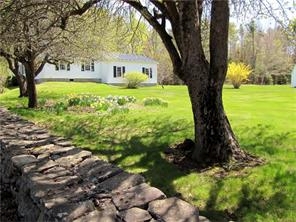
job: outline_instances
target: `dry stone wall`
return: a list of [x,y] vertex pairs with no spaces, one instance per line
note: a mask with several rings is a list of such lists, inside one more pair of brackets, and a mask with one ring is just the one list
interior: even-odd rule
[[43,129],[10,113],[4,109],[0,108],[0,141],[1,175],[1,185],[12,191],[18,204],[18,212],[20,221],[68,221],[83,222],[100,221],[104,222],[123,221],[130,222],[151,221],[165,221],[170,222],[183,221],[192,222],[207,220],[200,217],[196,208],[184,201],[176,198],[166,198],[165,194],[157,188],[149,186],[141,175],[127,173],[118,167],[103,161],[89,152],[75,147],[68,141],[62,138],[53,136]]

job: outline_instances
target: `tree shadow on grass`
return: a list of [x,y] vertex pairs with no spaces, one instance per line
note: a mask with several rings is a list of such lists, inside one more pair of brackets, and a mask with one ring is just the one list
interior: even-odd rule
[[188,134],[188,129],[192,129],[191,123],[183,119],[177,120],[173,120],[168,117],[158,118],[159,119],[147,118],[147,120],[142,120],[137,118],[125,120],[119,117],[110,121],[108,118],[101,118],[94,120],[90,117],[82,117],[78,120],[68,116],[63,123],[54,130],[60,131],[69,138],[72,138],[77,145],[81,145],[86,149],[92,151],[92,153],[126,169],[128,169],[133,172],[139,173],[144,176],[151,185],[159,188],[169,196],[180,196],[173,185],[173,181],[182,176],[187,174],[177,169],[177,167],[165,161],[163,151],[172,143],[178,140],[182,141]]
[[238,221],[256,221],[264,219],[267,221],[266,215],[272,215],[275,221],[286,218],[287,214],[293,211],[292,206],[296,203],[292,203],[293,199],[290,195],[295,195],[295,194],[287,192],[283,186],[282,181],[286,181],[289,180],[290,185],[295,184],[296,182],[296,176],[288,172],[280,172],[280,169],[273,178],[268,181],[270,186],[272,186],[272,193],[270,194],[266,193],[263,187],[266,187],[266,182],[263,178],[257,182],[255,187],[250,180],[243,182],[238,193],[238,203],[234,209],[229,209],[219,210],[219,202],[221,199],[220,195],[223,195],[224,190],[228,187],[224,180],[220,180],[210,189],[210,196],[207,201],[205,209],[200,212],[212,220],[210,221],[227,221],[231,220]]
[[[200,212],[212,220],[210,221],[227,221],[231,220],[238,221],[249,221],[268,220],[265,215],[271,215],[275,221],[286,218],[288,214],[296,210],[295,206],[296,202],[295,198],[296,194],[294,187],[296,183],[295,165],[293,158],[293,148],[293,143],[287,142],[289,140],[293,141],[295,137],[295,133],[291,132],[284,132],[278,133],[274,132],[271,126],[263,125],[258,125],[254,127],[241,127],[238,133],[241,146],[251,153],[267,158],[266,164],[259,167],[253,172],[237,177],[237,184],[234,190],[239,189],[228,195],[227,193],[231,185],[228,183],[227,179],[233,177],[232,175],[223,179],[219,179],[212,186],[209,192],[209,197],[206,203],[206,207]],[[221,210],[220,204],[223,199],[233,200],[231,195],[235,195],[237,199],[237,203],[230,209],[225,209]],[[291,221],[291,218],[286,220]]]
[[[176,166],[168,163],[164,158],[162,153],[172,142],[181,141],[192,134],[192,123],[185,120],[173,120],[168,117],[155,119],[147,118],[147,120],[137,118],[125,120],[123,115],[111,121],[107,118],[103,118],[95,119],[91,116],[82,116],[78,119],[69,115],[64,121],[53,129],[72,139],[77,143],[85,147],[85,144],[89,144],[86,148],[90,150],[96,155],[106,157],[108,161],[116,164],[122,167],[142,174],[151,185],[159,188],[169,196],[181,196],[176,189],[174,185],[174,181],[179,178],[187,175],[187,172],[178,170]],[[216,183],[212,184],[209,190],[209,197],[203,210],[201,210],[201,214],[206,216],[213,221],[241,220],[247,217],[256,221],[257,217],[264,217],[265,214],[275,214],[280,218],[285,217],[285,209],[291,208],[291,195],[295,195],[295,191],[290,194],[283,187],[296,184],[296,176],[290,172],[284,167],[286,163],[273,163],[274,159],[281,152],[281,147],[285,142],[291,136],[291,132],[274,133],[270,126],[259,125],[254,127],[241,127],[238,132],[239,137],[242,147],[246,147],[247,151],[259,155],[264,155],[270,158],[267,165],[262,167],[271,168],[275,173],[264,176],[264,170],[260,171],[260,178],[256,179],[256,186],[254,186],[252,179],[244,176],[238,176],[241,181],[233,195],[237,196],[235,200],[237,203],[232,204],[231,209],[221,209],[220,205],[221,201],[221,197],[227,193],[226,189],[230,185],[226,182],[229,177],[227,176],[223,179],[217,179]],[[268,187],[274,189],[270,195],[260,188],[269,183]],[[226,197],[225,201],[231,201],[231,198]]]
[[[124,168],[127,168],[141,173],[151,185],[162,189],[169,196],[182,196],[176,189],[173,182],[180,177],[186,176],[188,172],[179,170],[176,166],[168,163],[164,158],[162,153],[177,136],[181,140],[188,136],[188,129],[192,128],[191,124],[187,121],[181,120],[173,121],[168,118],[162,118],[149,121],[137,119],[130,121],[123,121],[119,119],[110,126],[107,131],[105,130],[106,124],[103,123],[105,120],[98,124],[96,138],[91,136],[91,132],[86,129],[80,129],[90,141],[97,141],[93,144],[99,149],[93,148],[90,150],[99,156],[106,156],[109,162],[112,162]],[[238,192],[233,194],[238,197],[238,203],[234,205],[233,209],[220,210],[218,198],[221,194],[224,195],[226,186],[224,179],[217,179],[209,191],[210,196],[207,201],[206,206],[200,213],[215,221],[240,220],[246,216],[255,218],[256,216],[274,212],[279,209],[277,203],[281,203],[281,209],[288,208],[287,197],[288,194],[280,189],[281,181],[285,179],[290,173],[277,171],[277,176],[272,175],[269,187],[278,187],[278,190],[269,195],[260,190],[260,184],[264,184],[266,180],[264,176],[258,181],[259,185],[256,187],[252,186],[252,179],[239,176],[242,180],[246,179],[246,182],[238,185]],[[259,125],[254,127],[241,127],[239,134],[241,145],[249,152],[271,158],[281,152],[280,148],[291,135],[290,132],[275,133],[270,126]],[[291,184],[296,182],[295,178],[287,183]],[[77,127],[72,127],[73,130]]]
[[[89,145],[88,149],[98,156],[104,156],[108,161],[137,173],[141,173],[151,185],[159,188],[169,196],[177,196],[182,197],[176,189],[174,183],[178,178],[186,176],[188,172],[184,171],[180,171],[177,167],[169,163],[164,159],[163,152],[172,142],[181,141],[185,138],[191,136],[192,123],[185,120],[173,120],[168,117],[156,119],[147,118],[146,120],[138,118],[124,120],[124,116],[116,118],[111,121],[107,118],[92,119],[94,117],[82,117],[78,120],[70,116],[59,126],[64,134],[85,147],[84,143]],[[284,170],[276,172],[277,176],[269,175],[264,176],[264,171],[260,171],[261,178],[258,179],[258,186],[254,187],[252,179],[244,176],[237,176],[242,180],[247,180],[240,183],[233,193],[236,197],[237,204],[235,203],[231,209],[221,209],[220,205],[221,201],[220,195],[225,195],[228,184],[224,182],[231,176],[227,176],[223,179],[216,179],[216,183],[213,183],[209,191],[209,198],[206,202],[206,207],[201,211],[201,215],[205,215],[213,221],[240,220],[245,217],[252,218],[256,221],[256,216],[276,212],[289,207],[287,201],[288,195],[285,191],[280,189],[281,182],[290,174]],[[290,132],[275,133],[270,126],[258,125],[254,127],[240,127],[238,134],[242,147],[251,153],[269,158],[268,163],[272,161],[279,153],[284,152],[281,148],[287,139],[291,136]],[[272,195],[268,195],[259,189],[262,187],[268,178],[269,183],[268,187],[278,187],[277,191],[272,192]],[[288,183],[289,184],[295,184],[295,175]],[[275,168],[283,165],[267,166],[265,167]],[[226,194],[225,201],[232,201]],[[277,203],[281,203],[280,210]]]

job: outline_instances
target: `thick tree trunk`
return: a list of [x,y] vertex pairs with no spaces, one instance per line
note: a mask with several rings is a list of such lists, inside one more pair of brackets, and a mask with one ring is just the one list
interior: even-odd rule
[[[236,139],[224,110],[222,98],[222,91],[227,69],[227,61],[229,13],[228,0],[213,0],[211,13],[210,48],[210,63],[206,61],[201,43],[201,32],[199,24],[201,11],[199,11],[199,16],[193,13],[197,11],[193,6],[190,11],[185,6],[186,12],[182,14],[182,18],[186,25],[181,29],[184,33],[180,35],[179,40],[177,35],[177,42],[181,51],[182,63],[181,75],[188,88],[189,95],[191,100],[195,129],[195,148],[193,151],[192,158],[197,161],[209,164],[218,163],[225,163],[232,160],[239,161],[247,157],[246,153],[240,149],[239,143]],[[189,18],[196,16],[195,21]]]
[[195,127],[195,148],[193,151],[192,158],[199,162],[216,163],[224,163],[232,160],[241,160],[247,157],[247,154],[241,150],[232,130],[224,110],[222,100],[222,90],[227,70],[227,64],[229,13],[229,7],[228,0],[211,0],[211,7],[210,48],[210,61],[206,60],[202,43],[201,30],[201,21],[204,4],[204,0],[186,1],[151,1],[158,9],[164,17],[170,20],[174,37],[174,43],[171,37],[167,32],[164,24],[158,22],[157,18],[148,11],[147,7],[143,7],[141,3],[137,1],[124,0],[139,11],[155,29],[159,34],[164,44],[168,51],[173,64],[174,72],[187,85],[191,101]]
[[[198,162],[209,163],[207,164],[216,163],[221,163],[230,161],[231,159],[236,160],[240,160],[246,157],[244,152],[240,150],[240,146],[236,139],[224,110],[222,100],[222,89],[223,81],[219,84],[208,82],[208,85],[206,81],[201,84],[199,80],[192,79],[187,85],[192,105],[195,129],[195,140],[196,146],[193,152],[192,158]],[[204,75],[209,76],[205,72]]]

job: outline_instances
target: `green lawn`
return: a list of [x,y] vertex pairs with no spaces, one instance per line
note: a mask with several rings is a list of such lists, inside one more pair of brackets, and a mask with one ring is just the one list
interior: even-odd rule
[[[102,158],[114,163],[131,172],[142,173],[147,179],[150,184],[161,189],[169,196],[178,195],[197,206],[202,214],[215,221],[222,221],[229,215],[236,217],[240,221],[296,221],[296,90],[287,86],[242,86],[240,90],[235,90],[230,86],[224,86],[224,104],[230,120],[242,147],[251,153],[258,155],[266,160],[266,164],[260,167],[245,169],[239,172],[232,172],[222,178],[217,176],[218,168],[202,173],[180,171],[174,166],[165,161],[162,152],[167,147],[184,139],[193,137],[193,127],[191,109],[187,91],[184,86],[147,87],[134,90],[125,89],[118,87],[92,83],[46,83],[38,85],[39,98],[43,100],[47,99],[60,100],[71,94],[89,93],[103,96],[112,95],[131,95],[136,97],[138,102],[128,114],[118,114],[106,117],[95,114],[89,114],[65,112],[58,115],[51,111],[25,109],[26,99],[17,99],[17,89],[7,91],[0,96],[0,105],[8,107],[13,111],[48,128],[55,133],[72,139],[77,145],[91,150]],[[168,101],[168,107],[144,107],[139,105],[144,97],[158,97]]]

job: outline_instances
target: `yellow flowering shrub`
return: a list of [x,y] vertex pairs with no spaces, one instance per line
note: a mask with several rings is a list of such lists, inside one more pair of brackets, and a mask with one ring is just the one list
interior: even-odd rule
[[249,75],[252,71],[250,67],[247,65],[243,63],[239,63],[231,62],[228,66],[227,76],[226,76],[229,81],[231,81],[232,84],[235,89],[238,89],[241,85],[243,81],[247,80],[247,79]]

